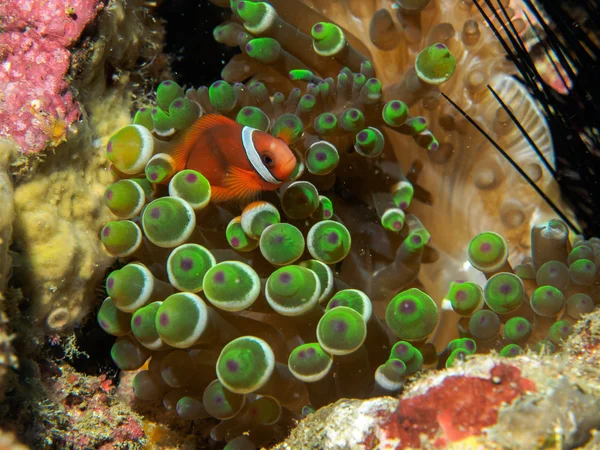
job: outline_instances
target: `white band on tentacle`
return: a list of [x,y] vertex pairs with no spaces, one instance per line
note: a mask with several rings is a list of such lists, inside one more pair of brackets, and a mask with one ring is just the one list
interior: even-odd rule
[[267,182],[273,184],[281,184],[281,182],[274,177],[262,161],[260,156],[254,145],[252,138],[252,135],[255,129],[245,126],[242,130],[242,143],[248,159],[253,167],[262,179]]

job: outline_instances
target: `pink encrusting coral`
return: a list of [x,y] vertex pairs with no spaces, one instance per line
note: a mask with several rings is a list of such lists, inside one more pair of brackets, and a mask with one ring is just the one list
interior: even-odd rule
[[79,118],[81,111],[66,79],[70,66],[70,48],[78,39],[86,26],[104,6],[104,2],[97,0],[47,0],[42,2],[29,0],[8,0],[0,3],[0,71],[0,137],[7,137],[15,141],[23,153],[34,153],[56,145],[65,140],[68,126]]

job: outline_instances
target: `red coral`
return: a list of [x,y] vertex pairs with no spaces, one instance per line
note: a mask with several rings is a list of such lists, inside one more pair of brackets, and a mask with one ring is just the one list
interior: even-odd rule
[[435,445],[441,447],[450,442],[458,441],[470,436],[480,435],[486,427],[494,425],[497,421],[499,408],[504,403],[510,403],[525,392],[531,392],[537,389],[531,380],[523,378],[518,368],[503,363],[492,368],[490,380],[471,376],[448,376],[440,385],[430,388],[425,394],[400,400],[398,408],[382,426],[388,439],[400,439],[400,444],[398,448],[419,447],[421,442],[420,436],[425,435],[430,439],[435,439]]
[[99,0],[47,0],[43,1],[29,0],[5,0],[0,3],[0,47],[0,135],[12,138],[21,148],[24,153],[41,151],[49,144],[55,145],[64,140],[68,126],[80,117],[80,109],[71,92],[65,78],[70,66],[70,53],[68,49],[79,37],[87,24],[93,19],[104,4]]

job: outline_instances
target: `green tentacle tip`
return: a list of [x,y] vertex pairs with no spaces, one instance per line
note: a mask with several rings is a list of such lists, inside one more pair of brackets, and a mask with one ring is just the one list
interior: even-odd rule
[[246,45],[245,49],[247,54],[252,58],[265,65],[274,64],[279,59],[281,52],[281,46],[277,40],[270,38],[257,38],[249,41]]
[[312,183],[305,181],[295,181],[287,186],[281,195],[281,206],[286,216],[292,219],[304,219],[309,217],[319,207],[319,195],[317,189]]
[[154,138],[148,129],[141,125],[127,125],[113,135],[109,140],[106,151],[108,158],[117,170],[126,174],[134,175],[143,172],[144,168],[154,152]]
[[153,129],[158,136],[167,137],[173,135],[176,131],[174,121],[168,113],[168,108],[164,110],[158,107],[156,107],[151,110],[151,115],[153,123]]
[[258,240],[265,229],[271,225],[280,222],[280,214],[276,207],[270,203],[263,201],[258,201],[248,204],[242,211],[240,224],[245,234],[251,238]]
[[196,211],[203,209],[209,203],[211,195],[211,186],[207,179],[200,173],[194,170],[187,169],[179,172],[173,176],[169,183],[169,196],[183,199]]
[[386,124],[392,127],[398,127],[404,124],[408,117],[408,109],[407,105],[403,102],[399,100],[393,100],[386,103],[382,111],[382,118]]
[[505,314],[517,310],[521,305],[526,296],[525,292],[525,288],[521,279],[516,275],[506,272],[496,274],[489,278],[484,287],[484,298],[486,303],[491,310],[499,314]]
[[384,148],[385,140],[381,131],[373,127],[369,127],[356,134],[354,148],[359,155],[368,158],[376,158],[381,154]]
[[387,307],[385,316],[386,322],[392,331],[399,339],[409,341],[418,341],[423,339],[433,332],[438,320],[438,309],[436,304],[432,298],[419,289],[411,288],[395,296],[390,302]]
[[200,400],[190,396],[183,396],[177,403],[175,408],[179,417],[185,420],[198,420],[206,418],[210,416],[204,407]]
[[586,245],[579,245],[572,249],[568,256],[568,266],[572,265],[576,261],[581,259],[594,260],[594,250]]
[[390,354],[390,359],[400,359],[406,364],[406,375],[414,374],[420,370],[424,362],[424,357],[420,350],[414,347],[411,343],[404,341],[398,341],[392,348]]
[[164,197],[153,201],[147,206],[142,215],[142,224],[145,235],[152,243],[160,247],[169,248],[175,247],[184,243],[191,235],[195,227],[196,221],[194,212],[187,202],[179,198],[173,197]]
[[348,307],[340,306],[327,311],[322,317],[318,323],[317,328],[317,339],[322,348],[328,353],[334,355],[346,355],[354,352],[360,348],[366,338],[366,325],[360,313]]
[[159,400],[164,394],[164,383],[156,376],[148,370],[142,370],[136,374],[132,381],[133,393],[137,399],[148,401]]
[[235,107],[237,100],[236,94],[232,86],[224,80],[218,80],[211,85],[209,89],[209,96],[210,102],[215,109],[220,112],[229,112]]
[[414,193],[414,187],[409,181],[403,180],[394,185],[391,190],[393,197],[393,201],[396,207],[405,210],[409,207],[413,197]]
[[289,76],[290,80],[295,81],[302,81],[310,83],[316,83],[320,81],[320,80],[312,71],[304,69],[294,69],[289,72]]
[[242,20],[245,27],[248,31],[254,34],[260,34],[269,28],[273,23],[277,17],[275,9],[270,5],[268,3],[262,2],[240,1],[237,5],[237,12]]
[[457,339],[453,339],[447,346],[448,350],[453,351],[457,349],[461,349],[465,350],[469,354],[475,354],[477,348],[476,343],[473,339],[469,338],[461,338]]
[[167,80],[162,82],[158,87],[156,91],[156,103],[158,107],[165,111],[169,109],[169,105],[176,99],[184,96],[184,91],[176,82],[171,80]]
[[158,153],[149,160],[145,167],[145,174],[147,178],[151,183],[156,184],[163,183],[174,175],[176,171],[175,166],[175,162],[171,156],[165,153]]
[[566,265],[559,261],[547,261],[540,267],[538,269],[536,273],[535,279],[538,286],[543,286],[547,285],[552,286],[560,290],[565,290],[570,282],[570,276],[569,269]]
[[260,293],[261,286],[259,277],[252,267],[244,263],[237,261],[225,261],[217,264],[208,270],[204,278],[203,285],[204,294],[209,302],[216,307],[222,310],[232,312],[240,311],[248,308],[255,302]]
[[365,124],[365,118],[363,113],[359,109],[355,108],[347,108],[341,113],[339,120],[339,127],[343,130],[350,133],[356,133],[363,129]]
[[407,369],[405,362],[399,359],[390,359],[377,368],[375,374],[375,382],[388,391],[396,391],[402,388]]
[[415,69],[419,78],[424,82],[429,84],[438,85],[450,79],[453,74],[456,67],[456,60],[445,45],[440,43],[436,43],[422,50],[417,57],[415,63]]
[[383,214],[381,218],[381,222],[383,227],[389,231],[397,233],[401,231],[404,225],[405,215],[404,210],[397,208],[388,208]]
[[130,219],[138,215],[142,210],[146,201],[146,196],[144,191],[139,184],[132,180],[119,180],[108,187],[104,193],[104,201],[110,210],[114,215],[123,219]]
[[125,336],[131,332],[131,328],[130,323],[132,314],[124,312],[117,308],[111,297],[107,297],[103,302],[98,312],[97,319],[99,324],[104,331],[114,336]]
[[246,404],[246,396],[244,395],[231,392],[225,388],[221,382],[218,379],[211,382],[204,391],[202,398],[202,402],[206,410],[211,416],[221,420],[225,420],[230,419],[236,416]]
[[287,266],[274,271],[268,279],[265,288],[265,295],[268,303],[277,313],[286,316],[300,316],[312,311],[317,304],[321,294],[321,283],[316,273],[309,269],[301,266]]
[[120,370],[136,370],[142,367],[150,355],[149,351],[139,344],[136,340],[131,337],[127,336],[118,339],[112,347],[110,352],[114,363]]
[[317,276],[320,282],[321,290],[318,302],[322,304],[328,299],[333,289],[334,283],[333,273],[330,267],[326,264],[320,261],[314,259],[301,262],[299,266],[307,268],[314,272]]
[[291,264],[302,256],[305,246],[304,236],[298,228],[293,225],[286,223],[279,223],[267,227],[261,235],[259,243],[261,253],[266,260],[270,263],[277,266]]
[[561,320],[554,323],[550,328],[548,334],[548,339],[556,345],[560,345],[564,343],[569,337],[573,330],[571,323],[566,320]]
[[313,124],[316,133],[320,136],[325,136],[333,134],[337,130],[338,124],[337,117],[333,113],[329,112],[325,112],[316,117]]
[[503,267],[507,260],[508,256],[508,245],[503,237],[497,233],[491,232],[482,232],[470,241],[467,251],[467,257],[472,266],[478,270],[486,273],[498,271]]
[[414,136],[416,137],[420,134],[426,131],[428,124],[427,119],[422,116],[418,116],[409,118],[401,125],[396,129],[401,133],[410,136]]
[[154,278],[152,274],[144,265],[137,263],[130,263],[123,267],[110,273],[106,281],[106,289],[108,294],[112,299],[117,308],[123,311],[132,313],[149,302],[154,284]]
[[301,120],[294,114],[287,113],[280,116],[273,124],[271,134],[276,137],[282,135],[287,134],[290,140],[289,143],[292,144],[298,141],[304,133],[304,128]]
[[570,296],[566,303],[566,310],[568,317],[578,321],[582,315],[587,314],[592,312],[594,308],[594,302],[590,296],[586,294],[581,293],[577,293]]
[[330,199],[326,196],[320,195],[319,198],[319,206],[311,216],[315,220],[320,221],[324,220],[328,220],[332,218],[334,213],[333,205]]
[[466,350],[462,348],[458,348],[458,349],[452,351],[450,355],[446,361],[445,367],[448,368],[455,366],[464,360],[470,353]]
[[226,237],[229,244],[234,250],[242,252],[248,252],[253,250],[258,247],[259,241],[248,236],[244,232],[241,223],[241,215],[231,220],[226,229]]
[[169,114],[173,126],[176,130],[180,131],[185,129],[194,123],[201,115],[201,109],[199,104],[187,98],[184,97],[173,100],[169,106]]
[[309,172],[316,175],[326,175],[334,171],[338,165],[340,158],[337,148],[332,144],[326,141],[319,141],[312,144],[307,151],[305,157],[305,163]]
[[346,289],[337,292],[330,300],[326,308],[326,312],[334,308],[342,306],[348,307],[360,313],[364,320],[368,322],[372,315],[372,303],[368,296],[362,291],[354,289]]
[[558,289],[552,286],[540,286],[533,293],[530,300],[531,304],[531,307],[535,313],[543,317],[555,317],[562,309],[565,301],[563,293]]
[[313,47],[316,53],[322,56],[334,56],[343,50],[346,44],[346,40],[343,31],[335,24],[323,22],[319,22],[312,27],[311,33],[313,40]]
[[145,347],[152,350],[160,350],[165,346],[156,329],[156,313],[163,302],[153,302],[137,310],[132,316],[130,324],[132,332],[136,339]]
[[522,348],[518,345],[516,344],[509,344],[505,346],[504,346],[499,353],[501,357],[508,357],[510,358],[518,356],[523,352]]
[[296,113],[308,113],[312,111],[316,105],[316,99],[314,95],[310,94],[306,94],[301,97],[299,102]]
[[496,337],[500,329],[501,323],[497,314],[490,310],[483,309],[474,313],[469,320],[468,324],[470,333],[475,339],[488,340]]
[[317,223],[310,228],[307,237],[307,248],[312,257],[327,264],[334,264],[344,259],[350,251],[351,243],[351,236],[347,228],[341,223],[330,220],[324,220]]
[[108,222],[102,229],[100,235],[101,240],[107,252],[113,256],[120,257],[131,256],[139,247],[142,240],[142,234],[140,229],[137,224],[129,220]]
[[180,348],[186,348],[195,344],[202,336],[209,324],[209,311],[203,300],[195,294],[182,292],[167,297],[162,303],[156,312],[155,325],[157,331],[161,339],[167,344],[173,347]]
[[227,390],[239,394],[246,394],[259,390],[268,382],[275,368],[275,357],[271,348],[266,342],[259,338],[251,336],[245,336],[236,339],[227,344],[222,350],[216,364],[217,376],[219,380]]
[[133,120],[133,124],[144,126],[146,128],[150,131],[152,131],[154,127],[153,121],[152,119],[151,108],[145,107],[141,107],[136,113]]
[[593,285],[596,279],[597,268],[595,263],[588,259],[578,259],[571,264],[569,268],[569,273],[570,279],[574,284],[584,286],[589,286]]
[[478,284],[471,282],[456,283],[452,282],[447,297],[451,304],[453,310],[459,315],[463,317],[470,317],[473,313],[481,308],[483,304],[483,289]]
[[252,106],[244,106],[238,113],[235,121],[244,126],[247,126],[265,132],[269,129],[270,125],[270,119],[260,108]]
[[296,347],[290,354],[288,361],[288,367],[290,371],[295,377],[304,382],[315,382],[324,378],[331,370],[333,363],[332,359],[323,349],[318,343],[308,343]]
[[530,321],[523,317],[513,317],[505,322],[503,331],[503,335],[505,339],[517,343],[521,344],[526,342],[530,338],[533,329]]
[[382,85],[380,80],[376,78],[371,78],[365,82],[363,89],[366,89],[366,104],[373,104],[380,101],[382,94]]
[[186,292],[200,292],[202,289],[202,285],[204,277],[210,268],[216,264],[215,258],[206,248],[196,244],[184,244],[175,248],[168,257],[166,265],[168,278],[170,282],[176,289]]

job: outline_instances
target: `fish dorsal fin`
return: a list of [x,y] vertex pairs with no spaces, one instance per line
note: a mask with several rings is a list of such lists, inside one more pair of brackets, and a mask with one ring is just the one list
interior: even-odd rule
[[282,128],[279,132],[275,137],[280,139],[284,141],[288,147],[290,146],[294,138],[294,134],[292,129],[287,128]]
[[235,124],[230,118],[216,114],[208,114],[201,117],[182,133],[177,139],[170,151],[168,152],[175,162],[176,171],[183,170],[186,166],[190,154],[196,145],[201,141],[204,134],[210,130],[220,126],[227,126]]
[[230,166],[228,172],[223,181],[223,186],[228,192],[228,194],[232,200],[249,200],[255,198],[263,189],[255,174],[251,172],[241,169],[235,166]]

